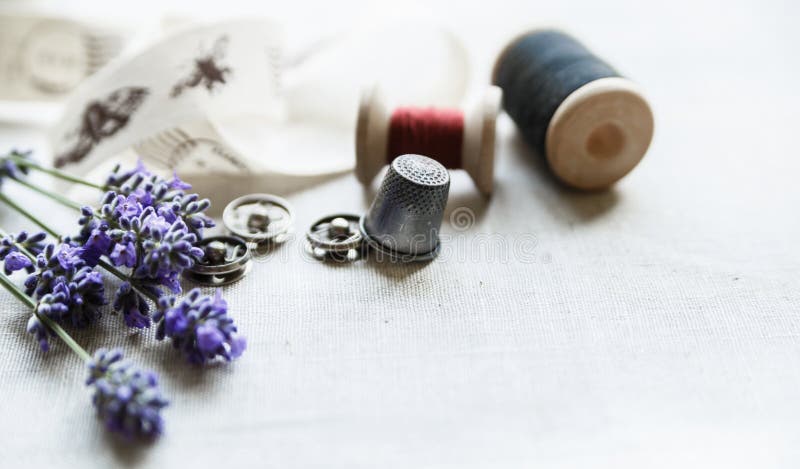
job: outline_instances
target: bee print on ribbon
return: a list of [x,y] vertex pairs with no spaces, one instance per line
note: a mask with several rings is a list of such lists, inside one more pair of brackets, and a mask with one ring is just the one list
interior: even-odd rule
[[202,86],[206,88],[209,92],[213,92],[216,88],[224,86],[232,72],[231,68],[221,63],[225,57],[230,38],[226,35],[217,39],[212,47],[210,52],[204,54],[194,59],[193,67],[190,73],[175,84],[170,93],[170,98],[177,98],[188,89]]

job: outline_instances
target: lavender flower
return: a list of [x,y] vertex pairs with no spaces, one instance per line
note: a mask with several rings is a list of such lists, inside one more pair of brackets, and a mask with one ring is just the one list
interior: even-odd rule
[[118,217],[135,217],[141,214],[144,208],[135,194],[127,197],[123,195],[117,195],[116,207],[113,214]]
[[4,236],[0,242],[0,258],[4,263],[4,272],[8,275],[16,271],[25,270],[29,273],[33,272],[34,268],[33,263],[22,251],[23,249],[34,255],[41,253],[44,248],[45,233],[39,233],[29,236],[27,232],[22,231],[18,234]]
[[150,307],[145,298],[134,290],[129,282],[123,282],[120,286],[115,295],[113,305],[114,311],[122,311],[124,322],[128,327],[141,328],[148,328],[151,324],[151,319],[149,315]]
[[[180,220],[169,223],[162,217],[157,215],[152,207],[148,207],[138,216],[129,218],[121,217],[115,219],[117,227],[108,231],[113,247],[109,256],[114,265],[132,267],[132,278],[148,283],[162,285],[177,293],[181,290],[177,280],[183,270],[190,267],[204,256],[204,250],[195,246],[198,237],[189,231],[184,223]],[[102,212],[110,211],[114,205],[105,205]]]
[[100,317],[100,309],[105,303],[103,279],[101,275],[88,266],[81,257],[81,249],[66,243],[62,243],[58,245],[50,244],[37,257],[38,272],[29,276],[25,283],[26,294],[38,299],[37,312],[59,323],[69,323],[77,327],[87,326]]
[[[150,173],[140,161],[136,167],[128,171],[121,171],[119,166],[108,176],[105,187],[108,191],[103,198],[100,210],[84,206],[79,222],[82,227],[78,240],[83,243],[82,256],[89,265],[95,265],[102,256],[106,256],[114,266],[130,268],[129,281],[123,282],[116,293],[113,305],[115,310],[122,312],[125,323],[131,327],[145,328],[151,325],[150,309],[145,296],[159,299],[158,319],[163,319],[169,309],[170,322],[160,321],[160,337],[170,336],[177,347],[181,348],[192,363],[201,363],[219,356],[229,360],[240,356],[246,346],[244,338],[236,335],[236,327],[227,315],[227,306],[219,295],[213,299],[200,299],[196,292],[173,309],[175,299],[163,299],[163,287],[174,293],[181,293],[180,276],[182,272],[204,257],[204,251],[196,245],[201,238],[203,229],[214,226],[214,222],[203,213],[210,207],[210,201],[185,193],[192,187],[174,175],[169,181]],[[182,313],[191,324],[182,330],[175,318]]]
[[[213,222],[201,213],[211,204],[206,200],[198,200],[197,195],[193,194],[172,200],[164,200],[164,194],[153,193],[152,183],[147,183],[145,188],[137,186],[135,190],[123,184],[128,196],[110,190],[102,200],[103,204],[98,214],[90,207],[84,207],[79,222],[83,227],[79,239],[85,243],[91,242],[91,237],[105,231],[113,242],[105,247],[107,255],[114,255],[113,261],[118,265],[141,267],[142,263],[156,262],[159,266],[153,269],[162,274],[169,272],[180,272],[202,256],[202,250],[193,246],[200,240],[200,230],[207,226],[213,226]],[[163,182],[162,187],[169,187],[168,182]],[[149,194],[149,198],[142,195]]]
[[107,224],[100,224],[96,228],[92,229],[83,245],[82,257],[87,264],[92,267],[96,266],[102,256],[108,253],[111,249],[112,241],[107,232],[108,228]]
[[111,350],[99,349],[88,365],[89,374],[86,383],[92,390],[92,401],[99,416],[104,422],[109,431],[120,433],[129,438],[151,438],[163,433],[163,420],[159,412],[168,405],[168,401],[163,398],[159,389],[157,376],[153,372],[139,370],[123,359],[122,351],[118,349]]
[[84,261],[81,255],[83,250],[79,247],[68,243],[61,243],[54,252],[54,258],[58,263],[62,269],[67,270],[78,267],[84,264]]
[[172,297],[162,297],[159,301],[159,310],[154,317],[158,322],[157,336],[159,340],[170,338],[175,348],[179,349],[190,363],[202,364],[220,357],[230,361],[242,355],[246,347],[246,339],[238,333],[232,318],[227,315],[227,304],[218,289],[214,297],[203,296],[200,290],[195,288],[179,301]]
[[27,324],[27,332],[33,335],[39,344],[40,348],[44,352],[49,351],[49,338],[52,334],[50,330],[43,324],[35,314],[32,314]]
[[138,202],[143,208],[152,207],[170,223],[180,219],[186,224],[189,230],[200,237],[204,228],[213,227],[215,222],[203,213],[210,207],[210,202],[206,199],[200,199],[197,194],[188,194],[184,191],[191,189],[191,185],[184,182],[174,173],[172,180],[166,180],[149,172],[140,161],[134,169],[122,172],[118,165],[108,177],[105,185],[106,189],[125,197],[127,203]]
[[[155,287],[162,286],[175,293],[181,292],[179,278],[183,270],[190,267],[204,256],[204,251],[196,246],[199,236],[194,232],[190,231],[182,219],[171,210],[161,211],[168,216],[160,215],[153,205],[145,206],[141,202],[148,199],[133,191],[126,196],[109,191],[103,199],[104,204],[98,214],[89,207],[84,207],[79,221],[83,228],[79,239],[84,243],[82,257],[89,263],[98,261],[101,256],[106,255],[114,266],[131,268],[130,278],[139,286],[143,286],[160,296],[161,290]],[[127,284],[121,286],[115,297],[114,306],[116,311],[121,311],[126,324],[133,327],[149,327],[148,309],[144,298]]]
[[109,256],[110,259],[115,266],[123,266],[131,268],[135,267],[137,262],[136,247],[132,242],[121,242],[115,244]]
[[1,158],[0,159],[0,184],[6,177],[15,178],[21,178],[28,174],[28,170],[27,166],[17,164],[14,160],[14,157],[19,158],[30,159],[31,151],[24,152],[20,152],[16,150],[12,150],[9,154]]
[[[154,214],[150,207],[139,217],[141,228],[139,232],[144,253],[139,264],[134,272],[134,277],[156,279],[160,281],[175,278],[184,270],[203,258],[204,254],[203,249],[196,246],[197,238],[195,234],[189,232],[185,224],[179,220],[172,223],[167,223],[164,218]],[[176,293],[180,292],[180,285],[170,285],[169,281],[164,283]],[[138,227],[132,224],[131,228],[136,231]]]
[[33,268],[33,262],[26,256],[18,252],[11,252],[4,258],[4,272],[8,275],[16,271],[22,270],[24,269],[30,273]]
[[152,173],[147,169],[141,160],[138,160],[135,167],[126,171],[122,171],[121,165],[116,165],[115,167],[108,176],[104,187],[108,190],[115,191],[121,189],[122,186],[136,176],[151,177]]

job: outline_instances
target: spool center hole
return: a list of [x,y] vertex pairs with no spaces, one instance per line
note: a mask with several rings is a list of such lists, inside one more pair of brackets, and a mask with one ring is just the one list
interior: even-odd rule
[[623,147],[625,139],[624,134],[617,124],[611,122],[607,122],[595,128],[589,136],[586,142],[586,149],[591,156],[602,159],[606,159],[614,157],[620,153]]

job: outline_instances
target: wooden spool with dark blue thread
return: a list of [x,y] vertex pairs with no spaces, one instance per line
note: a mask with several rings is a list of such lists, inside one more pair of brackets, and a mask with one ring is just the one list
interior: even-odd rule
[[652,112],[648,103],[637,86],[591,52],[579,42],[562,32],[553,30],[538,30],[519,36],[504,49],[495,63],[492,82],[503,89],[503,106],[517,125],[526,142],[546,158],[553,173],[563,182],[574,187],[587,190],[607,188],[635,167],[645,154],[652,138],[654,124]]

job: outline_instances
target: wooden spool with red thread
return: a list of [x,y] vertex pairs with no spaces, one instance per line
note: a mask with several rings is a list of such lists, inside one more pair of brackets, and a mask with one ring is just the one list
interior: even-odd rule
[[362,93],[356,132],[356,176],[362,184],[369,185],[378,172],[396,157],[405,154],[420,154],[430,157],[449,169],[463,169],[468,173],[481,193],[488,195],[493,191],[495,140],[495,124],[502,98],[502,91],[497,86],[490,86],[478,103],[467,110],[430,108],[399,107],[391,110],[376,87]]

